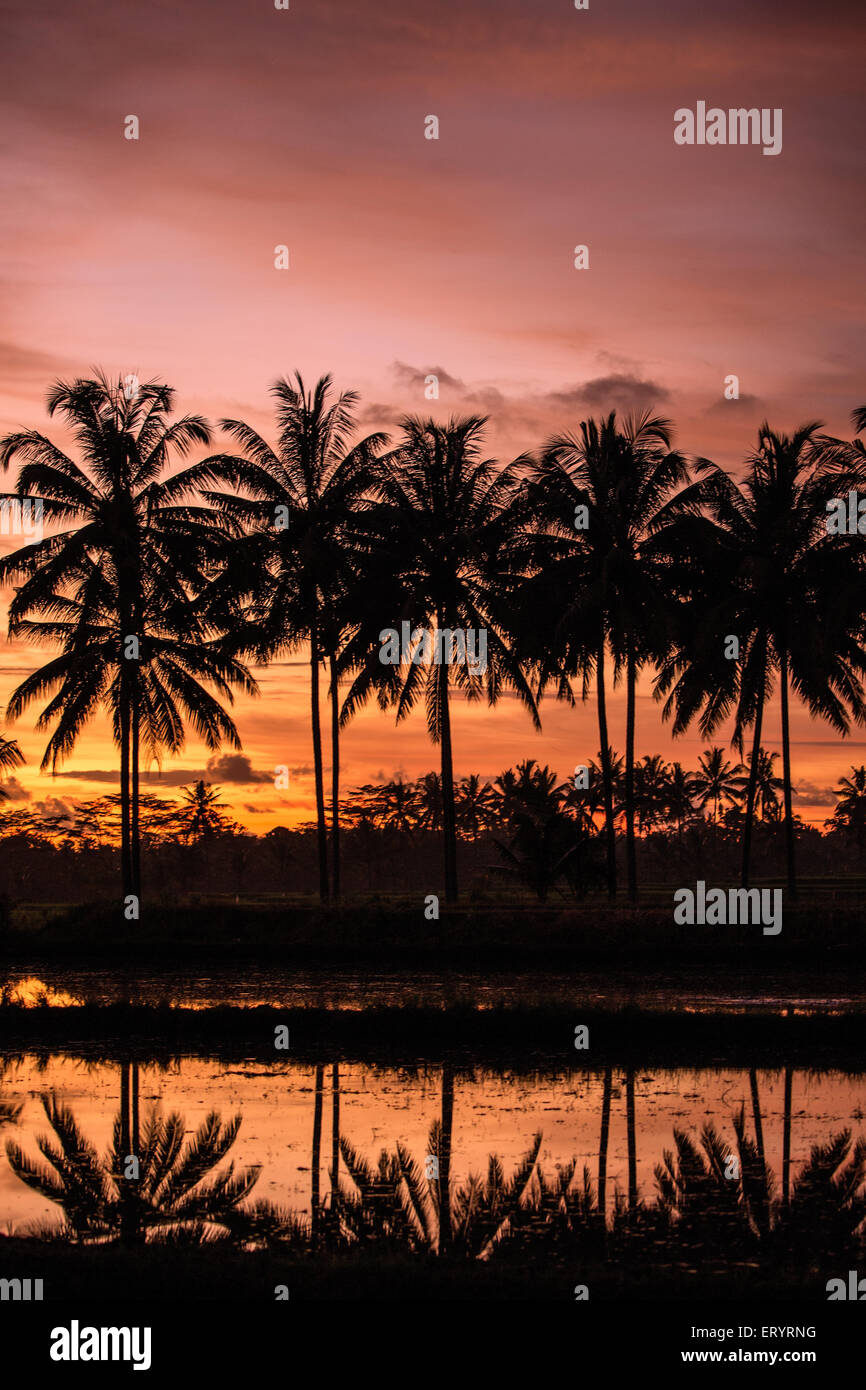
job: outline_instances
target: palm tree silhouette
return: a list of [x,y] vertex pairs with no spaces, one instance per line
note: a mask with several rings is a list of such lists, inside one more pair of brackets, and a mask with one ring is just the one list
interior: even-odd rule
[[[612,776],[609,762],[605,686],[605,649],[613,653],[615,676],[625,672],[627,695],[624,799],[628,892],[633,902],[637,895],[634,768],[636,689],[638,669],[667,650],[673,597],[689,554],[686,524],[699,512],[700,486],[691,483],[685,459],[671,448],[672,423],[646,411],[618,423],[614,412],[600,422],[593,419],[581,422],[578,433],[558,436],[546,446],[533,476],[532,495],[542,523],[550,532],[551,553],[544,559],[540,591],[570,595],[558,628],[559,670],[582,675],[584,697],[594,669],[596,683],[607,837],[609,895],[616,893],[615,844]],[[580,508],[585,525],[574,529]]]
[[840,778],[840,783],[833,793],[838,799],[832,818],[825,824],[854,831],[858,847],[861,851],[866,843],[866,766],[851,766],[851,776]]
[[[0,773],[7,773],[24,764],[25,759],[17,741],[0,737]],[[0,800],[9,800],[9,793],[0,783]]]
[[701,754],[697,771],[693,776],[693,793],[697,807],[703,811],[711,802],[713,823],[718,824],[720,809],[727,805],[736,804],[742,794],[742,764],[734,765],[725,759],[724,748],[712,747]]
[[243,449],[243,457],[222,453],[205,461],[219,481],[243,493],[208,492],[207,499],[219,513],[250,529],[239,541],[223,597],[235,614],[234,647],[265,661],[308,644],[311,680],[310,690],[319,864],[319,890],[322,901],[329,897],[329,883],[323,759],[319,701],[320,665],[328,662],[332,726],[334,845],[338,848],[339,758],[337,703],[341,636],[347,620],[343,611],[348,593],[358,593],[366,537],[361,513],[364,496],[370,491],[374,456],[388,436],[374,433],[350,446],[359,396],[351,390],[332,398],[330,375],[323,376],[310,391],[297,371],[293,381],[279,378],[270,389],[276,403],[277,443],[275,449],[242,420],[222,419],[219,425]]
[[[748,885],[764,709],[778,671],[780,696],[788,892],[796,894],[795,854],[790,755],[789,690],[792,684],[813,718],[823,718],[842,735],[866,716],[862,682],[866,661],[863,643],[862,560],[856,537],[827,534],[827,505],[863,480],[862,466],[822,445],[815,422],[806,424],[790,436],[774,432],[764,423],[740,485],[707,460],[698,461],[704,500],[711,513],[710,527],[704,529],[704,566],[712,578],[691,617],[687,636],[681,636],[660,669],[658,691],[672,691],[664,711],[678,710],[673,732],[681,732],[701,709],[701,734],[708,737],[731,712],[735,713],[734,743],[742,755],[745,730],[752,726],[752,752],[746,796],[741,875],[744,888]],[[739,660],[726,659],[725,646],[730,634],[738,638]]]
[[[515,481],[514,464],[500,469],[480,454],[485,419],[476,416],[442,424],[407,416],[399,423],[405,439],[397,448],[376,463],[385,562],[391,585],[391,626],[399,632],[402,621],[430,629],[435,657],[426,667],[402,653],[400,664],[382,664],[376,633],[384,630],[379,597],[361,640],[367,652],[344,703],[343,723],[376,691],[380,708],[395,706],[400,723],[423,696],[429,736],[441,749],[441,779],[446,901],[453,902],[458,896],[456,815],[451,724],[450,691],[453,683],[472,701],[485,694],[491,706],[509,685],[530,713],[536,728],[540,727],[535,699],[521,667],[519,643],[512,628],[513,611],[494,575],[515,520],[510,507]],[[486,670],[459,652],[455,632],[486,633]]]
[[201,779],[190,785],[181,789],[184,803],[177,815],[177,822],[183,835],[192,840],[209,839],[218,834],[223,833],[230,827],[231,821],[225,812],[225,803],[220,800],[220,789]]
[[54,385],[48,396],[48,415],[61,414],[75,435],[83,459],[79,465],[35,429],[9,434],[0,443],[2,468],[20,460],[16,496],[40,498],[47,522],[72,526],[0,559],[0,580],[22,580],[8,609],[10,634],[59,645],[62,653],[22,682],[11,697],[6,715],[16,719],[34,699],[56,690],[37,727],[55,726],[41,766],[55,768],[70,751],[100,703],[108,705],[121,758],[120,789],[122,812],[121,855],[123,893],[140,895],[138,817],[140,743],[156,759],[163,749],[177,753],[184,745],[184,717],[189,718],[209,748],[216,750],[223,740],[240,748],[237,731],[217,699],[200,683],[204,679],[230,700],[233,683],[252,693],[256,686],[246,669],[221,651],[199,601],[208,576],[225,556],[226,530],[208,509],[189,504],[188,495],[209,473],[198,464],[165,478],[171,460],[210,440],[207,423],[196,415],[170,421],[175,393],[167,386],[151,382],[131,390],[103,375]]

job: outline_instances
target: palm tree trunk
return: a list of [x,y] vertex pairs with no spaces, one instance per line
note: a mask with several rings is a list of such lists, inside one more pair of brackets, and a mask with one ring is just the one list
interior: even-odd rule
[[317,1064],[315,1072],[315,1088],[311,1167],[311,1232],[312,1244],[314,1249],[318,1242],[321,1208],[320,1177],[322,1124],[323,1106],[324,1071],[323,1064]]
[[636,681],[636,666],[631,638],[629,636],[627,656],[627,704],[626,727],[625,780],[626,845],[628,895],[632,903],[637,902],[637,876],[636,865],[634,775]]
[[763,696],[760,697],[756,713],[751,760],[748,783],[746,811],[743,833],[743,849],[741,883],[743,888],[748,888],[749,882],[752,834],[757,785],[758,764],[761,741],[763,710]]
[[334,900],[339,900],[341,892],[340,855],[340,824],[339,805],[340,771],[339,712],[339,691],[336,658],[332,652],[329,659],[330,667],[331,734],[332,756],[331,821],[332,856],[332,888]]
[[331,1214],[335,1228],[338,1220],[339,1198],[340,1129],[340,1096],[339,1065],[335,1062],[332,1066],[332,1142],[331,1165]]
[[797,892],[795,862],[795,837],[792,806],[788,676],[788,657],[786,649],[780,656],[780,678],[784,805],[788,892],[792,898],[796,898]]
[[765,1161],[762,1122],[760,1107],[757,1072],[755,1068],[750,1068],[749,1073],[757,1153],[763,1167]]
[[456,821],[449,697],[449,667],[444,661],[440,664],[438,673],[441,728],[441,783],[443,818],[445,885],[446,902],[453,903],[458,899]]
[[782,1202],[784,1209],[788,1209],[790,1201],[790,1161],[792,1106],[792,1090],[793,1070],[789,1065],[785,1070],[784,1094],[783,1129],[782,1188]]
[[129,677],[124,659],[122,655],[120,677],[120,719],[121,753],[120,791],[121,805],[121,860],[122,894],[124,901],[134,892],[131,853],[130,792],[130,756],[131,734]]
[[[132,1152],[132,1136],[130,1095],[131,1063],[122,1062],[120,1082],[121,1136],[121,1161],[124,1167]],[[121,1175],[119,1179],[120,1187],[120,1240],[123,1245],[133,1244],[135,1237],[134,1221],[129,1184],[133,1180]]]
[[603,1226],[606,1224],[606,1175],[612,1088],[612,1068],[606,1067],[604,1075],[598,1167],[598,1209]]
[[452,1233],[451,1222],[451,1200],[450,1168],[452,1145],[453,1123],[454,1085],[453,1070],[449,1064],[443,1062],[442,1071],[442,1093],[440,1142],[438,1158],[439,1168],[438,1186],[439,1200],[439,1230],[438,1253],[443,1256],[450,1251]]
[[630,1068],[626,1073],[627,1146],[628,1152],[628,1202],[629,1220],[631,1221],[637,1206],[636,1142],[635,1114],[634,1073]]
[[319,891],[321,901],[326,902],[329,894],[327,852],[327,835],[325,815],[323,761],[319,703],[319,656],[317,627],[315,621],[311,624],[310,639],[311,688],[311,714],[313,741],[319,868]]
[[769,1185],[765,1153],[758,1084],[757,1070],[751,1067],[749,1072],[756,1145],[757,1153],[762,1175],[762,1182],[764,1197],[764,1206],[761,1215],[761,1220],[767,1230],[769,1228],[770,1212]]
[[598,719],[605,816],[608,894],[610,900],[616,897],[616,845],[613,806],[613,795],[612,774],[606,710],[605,671],[605,638],[602,630],[596,654],[596,676]]
[[139,899],[139,913],[141,892],[140,853],[140,807],[139,803],[140,783],[140,717],[138,677],[136,672],[133,683],[131,726],[131,796],[130,827],[132,890]]

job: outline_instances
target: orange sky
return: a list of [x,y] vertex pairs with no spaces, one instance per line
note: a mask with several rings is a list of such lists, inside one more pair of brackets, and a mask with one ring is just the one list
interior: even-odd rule
[[[6,135],[1,278],[0,429],[48,425],[42,402],[51,378],[87,373],[92,366],[164,379],[178,388],[180,409],[241,417],[268,432],[267,383],[298,366],[309,380],[326,370],[364,394],[364,427],[386,426],[403,411],[489,412],[492,452],[506,458],[591,412],[653,403],[676,419],[680,447],[735,467],[765,414],[781,430],[816,416],[841,435],[864,398],[862,312],[862,5],[840,0],[825,24],[803,0],[696,7],[692,0],[594,0],[586,12],[560,2],[449,0],[432,7],[381,0],[371,8],[340,0],[278,10],[216,0],[122,6],[90,0],[60,6],[33,0],[10,19],[0,114]],[[222,763],[212,771],[238,816],[256,830],[309,817],[312,803],[306,667],[287,663],[262,673],[262,699],[236,708],[249,765]],[[546,706],[541,736],[510,698],[496,709],[456,710],[456,771],[492,776],[527,755],[567,772],[597,751],[594,710]],[[396,731],[391,717],[365,712],[346,733],[344,786],[435,766],[420,714]],[[756,147],[677,147],[673,111],[697,103],[783,108],[784,151],[769,159]],[[822,821],[838,776],[865,757],[863,737],[842,745],[795,707],[792,733],[800,812]],[[34,714],[16,729],[29,760],[18,781],[33,800],[95,796],[116,762],[104,722],[95,726],[56,781],[36,774],[45,739],[33,731]],[[691,736],[672,747],[646,690],[638,708],[638,753],[661,751],[693,766],[703,744]],[[7,643],[0,653],[0,687],[6,695],[34,662],[32,651]],[[189,778],[205,769],[206,754],[192,743],[177,767]],[[623,745],[623,699],[612,698],[612,740]],[[278,763],[293,768],[290,790],[278,794],[270,780]],[[426,373],[440,375],[440,402],[424,402]],[[590,246],[590,270],[573,269],[573,247]],[[723,400],[724,378],[739,375],[741,400]],[[289,245],[291,269],[274,270],[274,246]],[[127,114],[140,117],[140,140],[122,138]],[[427,115],[440,117],[440,140],[424,140]],[[779,747],[775,701],[765,743]]]

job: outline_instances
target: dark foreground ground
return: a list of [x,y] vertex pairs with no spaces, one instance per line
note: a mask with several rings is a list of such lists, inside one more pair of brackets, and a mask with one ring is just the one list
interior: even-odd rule
[[361,1251],[352,1254],[300,1256],[268,1251],[242,1252],[217,1243],[203,1249],[149,1245],[126,1249],[120,1246],[82,1247],[35,1239],[0,1237],[0,1272],[4,1277],[43,1278],[45,1302],[67,1302],[72,1291],[80,1299],[164,1301],[233,1299],[248,1302],[275,1302],[277,1285],[287,1286],[290,1300],[422,1299],[575,1301],[575,1287],[585,1285],[590,1301],[783,1299],[826,1304],[826,1272],[816,1266],[795,1268],[735,1267],[705,1256],[698,1267],[641,1264],[628,1268],[591,1257],[549,1257],[535,1263],[441,1259],[435,1256],[382,1255]]

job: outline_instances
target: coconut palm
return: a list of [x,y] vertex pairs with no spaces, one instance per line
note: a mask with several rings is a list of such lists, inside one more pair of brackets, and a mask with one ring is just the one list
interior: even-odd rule
[[376,789],[373,808],[377,823],[383,827],[390,828],[411,835],[424,814],[422,800],[416,784],[406,782],[399,777]]
[[221,833],[226,833],[232,825],[231,818],[226,814],[225,803],[220,800],[220,788],[201,780],[181,789],[184,803],[176,816],[183,837],[192,840],[210,839]]
[[[390,579],[390,609],[382,611],[380,587],[361,641],[366,654],[344,703],[344,721],[375,692],[381,708],[395,707],[398,723],[406,718],[420,700],[424,700],[428,733],[440,750],[446,900],[454,901],[458,895],[456,818],[451,721],[451,690],[454,685],[471,701],[485,697],[491,706],[509,686],[540,728],[535,698],[523,670],[513,617],[497,567],[514,523],[515,465],[500,468],[481,454],[484,418],[472,417],[443,424],[407,416],[400,423],[404,441],[376,465],[384,562]],[[384,632],[400,632],[405,621],[413,632],[424,633],[410,653],[402,649],[392,662],[383,662]],[[457,639],[468,630],[475,643],[475,663]],[[429,660],[425,662],[422,641],[427,643]],[[487,656],[482,660],[482,634]]]
[[238,544],[220,597],[235,620],[234,648],[265,660],[308,647],[320,897],[330,896],[319,688],[321,663],[327,663],[332,711],[332,809],[335,851],[338,847],[339,787],[339,674],[346,629],[359,625],[350,605],[353,594],[358,602],[365,548],[371,543],[361,515],[364,497],[370,491],[373,459],[388,437],[374,433],[351,445],[358,395],[350,390],[333,397],[331,376],[325,375],[309,391],[297,371],[293,380],[279,379],[270,387],[276,408],[277,441],[274,447],[242,420],[222,419],[220,426],[243,451],[242,457],[222,452],[202,464],[234,492],[208,492],[209,503],[222,515],[250,530]]
[[742,754],[745,731],[751,727],[753,752],[747,786],[742,859],[742,884],[748,885],[764,709],[778,673],[781,713],[784,806],[788,889],[795,896],[796,882],[790,746],[789,695],[792,686],[814,717],[824,719],[842,736],[866,716],[862,681],[866,668],[862,603],[864,561],[859,538],[827,532],[828,507],[864,479],[863,464],[828,448],[813,422],[789,435],[779,434],[763,423],[743,481],[739,484],[706,459],[698,462],[711,521],[704,535],[705,585],[659,674],[658,693],[669,692],[665,713],[677,712],[673,732],[682,732],[698,713],[705,738],[733,713],[735,745]]
[[833,793],[838,799],[831,820],[826,823],[836,829],[841,828],[854,832],[858,846],[861,850],[866,842],[866,765],[851,766],[851,776],[840,778],[840,783]]
[[681,839],[684,824],[693,819],[696,813],[695,803],[696,793],[695,774],[684,769],[679,762],[672,762],[666,767],[664,794],[667,819],[676,825],[678,835]]
[[[755,781],[755,804],[760,812],[760,818],[765,821],[778,821],[780,801],[778,793],[784,790],[784,783],[776,774],[775,765],[779,757],[778,753],[761,748],[757,753],[758,766]],[[751,755],[745,773],[740,780],[742,798],[746,794],[751,774]]]
[[221,651],[201,607],[200,595],[225,556],[226,528],[209,510],[188,501],[195,487],[212,476],[198,464],[166,477],[169,464],[210,440],[207,423],[197,415],[171,420],[175,392],[159,382],[130,386],[100,374],[92,379],[56,383],[48,395],[48,413],[62,415],[75,436],[81,462],[76,462],[35,429],[8,434],[0,443],[2,468],[19,463],[15,496],[40,498],[46,521],[63,529],[0,559],[0,579],[18,584],[9,611],[10,634],[59,645],[62,653],[23,682],[13,694],[7,713],[15,719],[34,698],[56,691],[40,718],[39,728],[57,722],[42,765],[54,767],[68,754],[100,704],[108,705],[120,754],[122,813],[121,859],[124,895],[139,892],[138,801],[140,743],[152,757],[183,747],[185,717],[210,747],[241,746],[233,723],[202,682],[213,684],[224,699],[231,699],[231,685],[256,689],[248,671]]
[[[0,737],[0,773],[7,773],[24,764],[25,759],[17,741]],[[0,800],[9,800],[9,793],[0,783]]]
[[457,783],[455,794],[456,813],[458,829],[475,841],[479,834],[496,823],[496,796],[489,783],[483,781],[478,774],[472,774]]
[[697,808],[703,811],[712,803],[712,821],[718,825],[720,809],[728,805],[734,805],[741,798],[743,787],[742,776],[743,764],[733,764],[726,760],[723,748],[715,746],[701,753],[697,772],[693,776],[693,795]]
[[645,755],[641,762],[634,766],[634,791],[635,805],[638,827],[641,832],[655,829],[665,821],[668,808],[668,791],[669,785],[666,765],[661,755]]
[[615,893],[615,840],[612,775],[609,765],[605,686],[605,655],[610,649],[616,675],[625,674],[627,697],[624,800],[629,895],[634,901],[637,893],[634,766],[636,690],[638,670],[668,650],[674,596],[683,590],[691,559],[690,524],[699,511],[700,487],[691,483],[685,459],[671,448],[672,424],[646,411],[618,423],[614,412],[601,421],[582,421],[576,434],[559,435],[546,446],[532,477],[531,496],[552,550],[539,565],[537,584],[560,614],[556,658],[551,669],[582,676],[584,698],[594,674],[597,695],[607,840],[609,893]]

